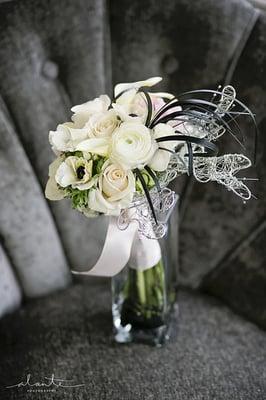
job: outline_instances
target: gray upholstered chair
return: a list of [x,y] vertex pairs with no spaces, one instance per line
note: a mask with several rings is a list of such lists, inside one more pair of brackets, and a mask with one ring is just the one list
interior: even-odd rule
[[[5,386],[26,373],[55,374],[85,381],[86,387],[72,395],[80,399],[149,399],[262,399],[266,397],[265,382],[265,333],[204,292],[221,299],[236,311],[266,329],[266,294],[265,245],[266,233],[265,182],[266,160],[265,154],[266,100],[266,16],[244,0],[203,0],[196,2],[185,0],[146,1],[114,0],[107,4],[104,0],[15,0],[0,2],[0,173],[0,316],[7,314],[0,322],[0,380],[5,398],[24,399],[26,393],[6,391]],[[243,204],[231,194],[212,184],[199,185],[192,179],[182,179],[176,183],[180,196],[180,254],[179,277],[182,288],[180,297],[181,311],[179,331],[175,342],[159,352],[144,346],[118,347],[111,343],[110,294],[105,280],[88,280],[71,285],[70,267],[92,265],[102,249],[106,220],[88,220],[72,210],[68,202],[48,203],[43,195],[49,164],[53,157],[48,141],[48,131],[69,117],[70,105],[78,104],[105,92],[110,94],[113,83],[142,79],[155,75],[164,76],[163,88],[176,93],[195,88],[216,88],[218,84],[231,82],[236,88],[240,99],[244,100],[256,114],[260,130],[257,165],[249,174],[260,180],[251,188],[258,199]],[[247,131],[247,149],[251,152],[253,143],[249,122],[245,120],[243,128]],[[229,138],[223,144],[236,151]],[[26,300],[50,294],[42,299]],[[66,287],[65,291],[50,293]]]

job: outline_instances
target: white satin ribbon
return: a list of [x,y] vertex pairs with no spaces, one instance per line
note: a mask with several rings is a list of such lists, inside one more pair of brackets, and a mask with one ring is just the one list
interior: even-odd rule
[[73,274],[97,276],[107,277],[111,277],[119,273],[126,265],[130,260],[130,267],[143,270],[153,266],[161,259],[161,252],[159,244],[157,240],[143,238],[145,239],[139,239],[137,233],[138,226],[136,222],[131,222],[127,229],[123,230],[119,229],[117,225],[117,217],[110,217],[110,218],[105,241],[101,255],[95,265],[89,271],[72,271]]

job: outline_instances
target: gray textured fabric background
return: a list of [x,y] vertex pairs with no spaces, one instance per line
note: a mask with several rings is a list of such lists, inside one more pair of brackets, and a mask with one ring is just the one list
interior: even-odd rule
[[[140,1],[112,1],[109,5],[103,0],[80,0],[38,1],[24,0],[1,3],[0,46],[0,63],[1,169],[3,173],[0,195],[1,206],[0,219],[0,234],[2,245],[26,296],[38,296],[64,286],[70,281],[69,266],[86,268],[93,265],[100,253],[105,235],[106,223],[104,219],[90,220],[73,211],[67,201],[58,203],[45,201],[43,191],[47,178],[48,166],[53,157],[48,141],[48,131],[69,117],[70,105],[83,102],[104,92],[111,94],[112,84],[121,81],[132,81],[156,75],[165,77],[161,88],[177,93],[189,89],[207,87],[216,88],[219,83],[231,81],[236,87],[240,99],[246,102],[256,114],[260,129],[258,164],[249,174],[260,180],[251,186],[258,200],[251,200],[246,206],[237,198],[214,184],[200,185],[185,177],[177,181],[176,186],[181,196],[180,253],[180,281],[184,286],[199,287],[218,295],[248,317],[265,326],[265,312],[257,312],[255,317],[251,311],[255,303],[260,302],[260,309],[264,309],[265,297],[262,289],[259,297],[248,289],[250,276],[244,271],[252,269],[252,283],[259,282],[266,286],[265,251],[255,258],[248,256],[242,262],[245,267],[237,268],[232,254],[239,258],[238,252],[255,240],[254,232],[260,231],[261,240],[265,240],[265,229],[259,230],[265,220],[265,83],[266,17],[244,0],[202,0],[194,4],[186,0],[158,2],[145,0],[145,8]],[[247,150],[251,153],[253,140],[247,120],[242,125],[247,134]],[[230,136],[223,140],[223,149],[238,151]],[[229,272],[225,274],[220,266],[225,263]],[[216,278],[213,283],[211,271],[215,271]],[[226,278],[235,275],[234,283]]]
[[[242,319],[202,292],[219,297],[235,311],[265,329],[266,325],[266,184],[265,130],[266,126],[266,15],[243,0],[201,0],[197,2],[186,0],[145,1],[115,0],[15,0],[0,2],[0,292],[0,317],[12,311],[22,303],[22,308],[0,320],[0,355],[1,399],[48,398],[107,399],[266,399],[265,380],[265,334],[254,325]],[[164,77],[161,89],[176,93],[196,88],[216,88],[218,84],[233,83],[239,96],[255,113],[260,132],[256,166],[250,170],[249,176],[260,179],[249,185],[257,199],[244,204],[230,193],[214,184],[199,185],[192,179],[184,177],[175,183],[180,196],[180,286],[198,289],[197,293],[182,291],[180,303],[182,311],[177,341],[161,352],[141,346],[121,347],[111,345],[110,299],[107,288],[96,285],[97,279],[39,300],[26,299],[49,294],[71,284],[70,267],[87,267],[95,262],[102,248],[107,222],[104,218],[89,220],[72,210],[68,202],[52,203],[45,200],[43,192],[47,178],[48,166],[53,157],[48,140],[48,131],[70,117],[70,106],[84,102],[105,92],[111,95],[111,87],[118,82],[134,81],[157,75]],[[68,377],[86,379],[86,389],[80,393],[34,394],[25,396],[25,392],[7,392],[4,388],[6,381],[16,380],[21,373],[32,372],[33,367],[40,371],[40,375],[50,374],[53,370]],[[253,141],[250,122],[244,119],[241,123],[246,135],[247,152],[252,153]],[[230,137],[224,137],[221,150],[240,151]]]

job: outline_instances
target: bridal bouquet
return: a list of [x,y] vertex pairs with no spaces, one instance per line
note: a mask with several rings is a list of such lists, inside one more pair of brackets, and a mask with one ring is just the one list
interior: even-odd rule
[[[88,274],[103,275],[113,275],[119,272],[133,256],[135,265],[131,270],[131,280],[139,282],[141,277],[145,284],[144,306],[149,308],[149,299],[155,306],[162,303],[165,283],[164,269],[159,242],[167,233],[168,220],[177,200],[177,195],[167,187],[170,181],[183,174],[193,175],[197,181],[204,183],[214,181],[224,186],[246,201],[250,198],[251,194],[243,179],[236,176],[237,172],[252,165],[250,159],[242,154],[218,154],[218,141],[222,135],[228,134],[241,145],[241,131],[236,119],[243,114],[255,119],[247,107],[236,98],[235,89],[229,85],[220,90],[197,90],[180,94],[176,97],[169,93],[154,92],[149,89],[160,82],[162,78],[155,77],[142,81],[115,85],[113,100],[105,94],[83,104],[72,107],[73,114],[70,121],[59,125],[55,131],[50,131],[48,139],[57,158],[49,167],[49,178],[45,192],[47,198],[51,200],[71,199],[72,207],[88,217],[94,217],[101,214],[110,216],[110,223],[103,252],[97,264]],[[131,309],[133,303],[140,299],[140,284],[136,283],[130,295]],[[153,286],[159,285],[159,296],[148,290],[146,277],[148,273]],[[135,322],[124,317],[124,327]],[[127,282],[123,289],[125,294],[131,285]],[[155,275],[151,275],[151,267]]]

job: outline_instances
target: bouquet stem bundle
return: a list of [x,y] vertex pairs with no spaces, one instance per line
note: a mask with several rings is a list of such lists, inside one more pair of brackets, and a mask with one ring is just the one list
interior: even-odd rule
[[124,299],[121,311],[121,322],[123,326],[130,324],[133,328],[144,329],[149,328],[151,329],[156,328],[164,324],[166,288],[165,283],[165,274],[162,258],[155,266],[146,270],[140,270],[129,268],[128,274],[128,278],[125,284],[123,293]]

